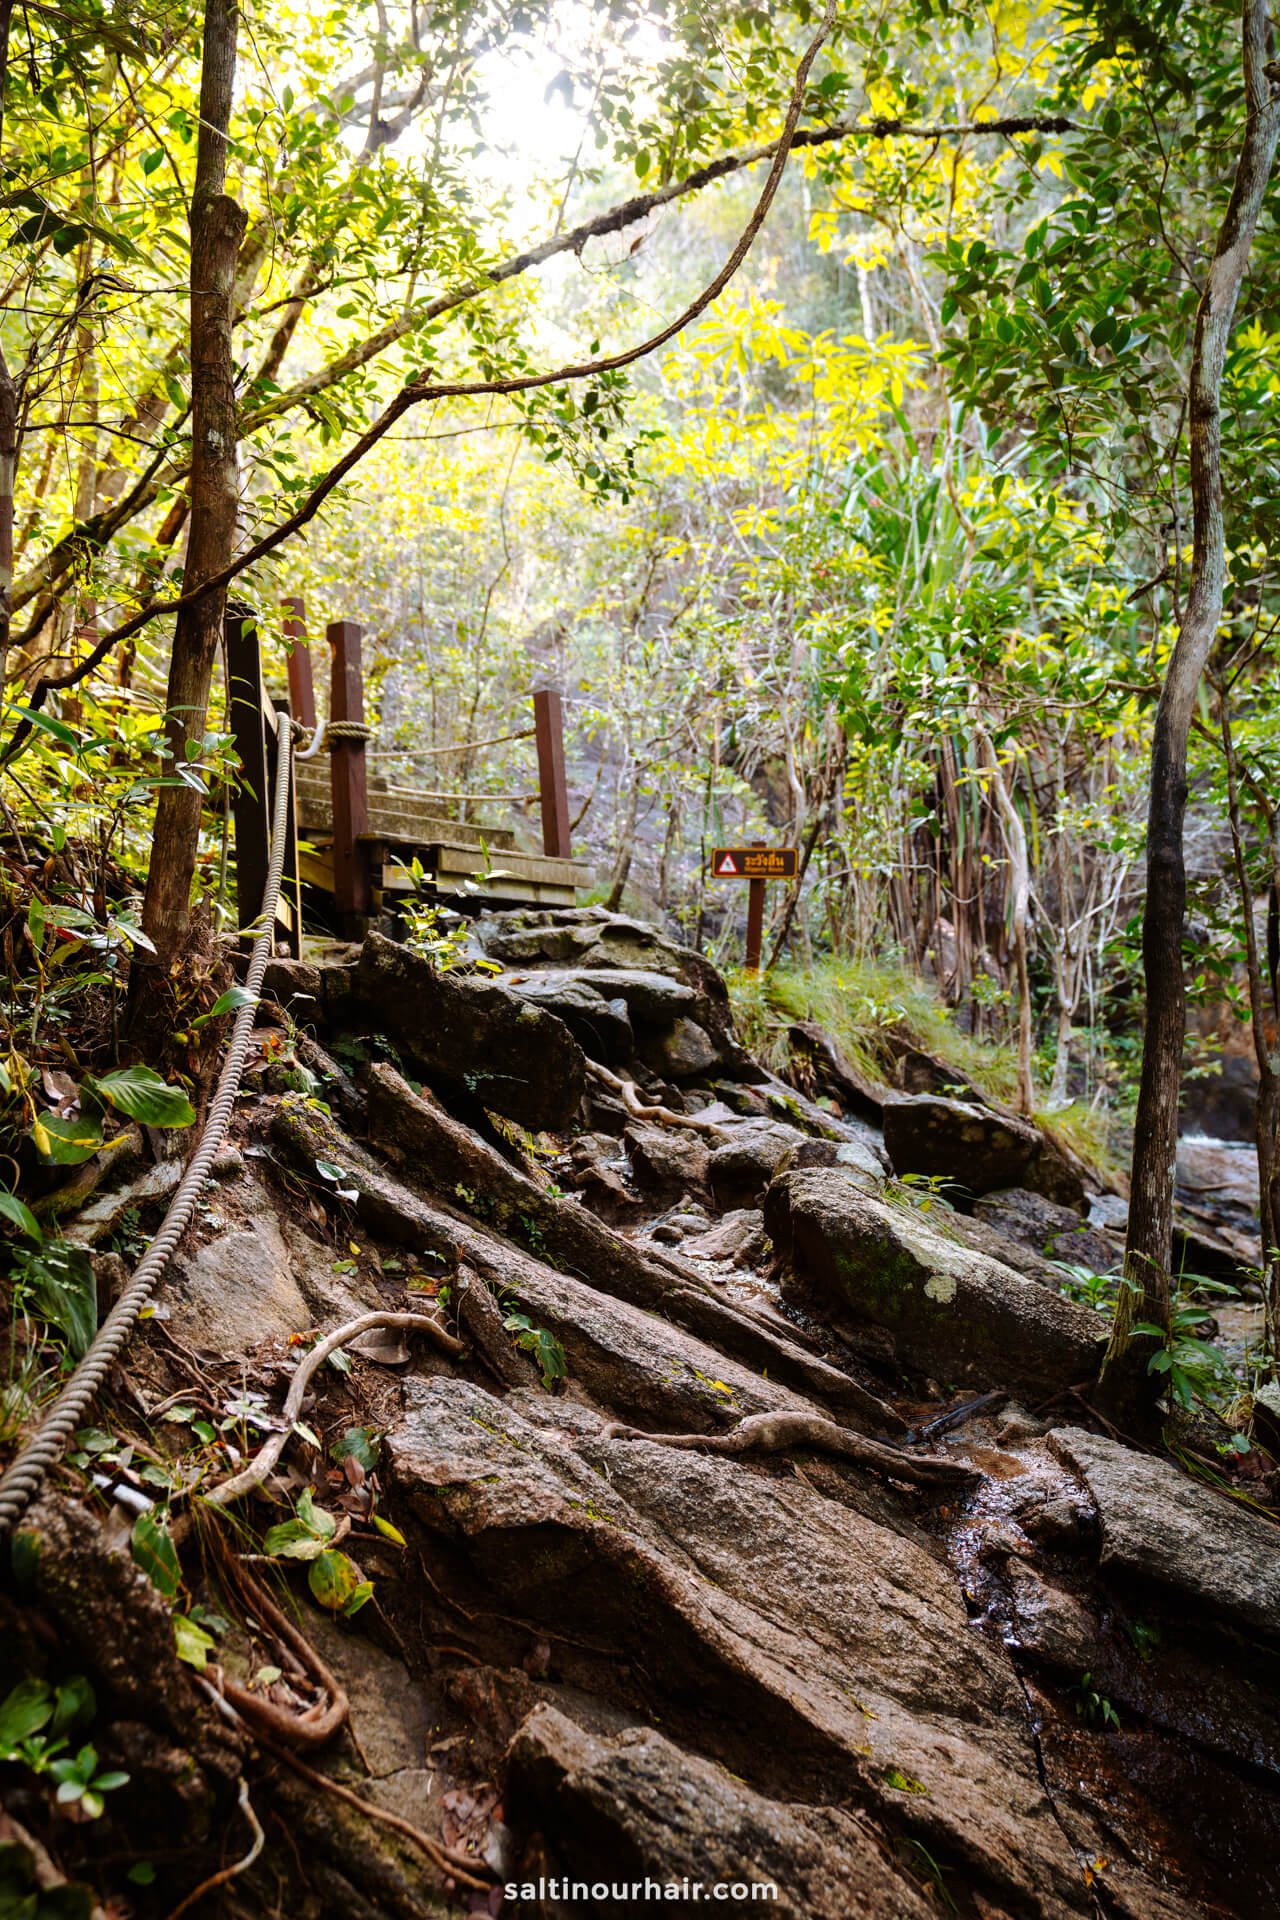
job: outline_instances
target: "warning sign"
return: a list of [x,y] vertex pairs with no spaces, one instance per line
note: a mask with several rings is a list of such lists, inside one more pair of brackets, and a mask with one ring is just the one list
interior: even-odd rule
[[798,853],[796,848],[737,847],[733,848],[715,848],[711,863],[711,877],[754,880],[795,878],[798,867]]

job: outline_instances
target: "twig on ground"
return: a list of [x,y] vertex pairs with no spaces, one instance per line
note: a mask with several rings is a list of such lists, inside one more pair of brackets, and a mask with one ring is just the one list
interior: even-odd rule
[[265,1834],[250,1801],[247,1782],[242,1777],[239,1792],[239,1805],[253,1836],[249,1850],[240,1860],[210,1876],[184,1897],[169,1915],[168,1920],[177,1920],[206,1894],[228,1883],[251,1867],[262,1852],[265,1841]]
[[368,1801],[301,1760],[294,1754],[265,1737],[261,1743],[301,1778],[352,1806],[366,1817],[398,1833],[418,1849],[438,1870],[473,1890],[488,1893],[493,1885],[493,1877],[481,1878],[477,1875],[486,1871],[483,1862],[469,1858],[426,1834],[407,1821]]

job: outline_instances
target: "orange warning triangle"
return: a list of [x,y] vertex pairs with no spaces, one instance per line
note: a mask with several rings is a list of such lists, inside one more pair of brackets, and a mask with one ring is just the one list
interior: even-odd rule
[[718,873],[724,875],[738,873],[738,867],[734,861],[731,853],[725,853],[721,858],[717,868]]

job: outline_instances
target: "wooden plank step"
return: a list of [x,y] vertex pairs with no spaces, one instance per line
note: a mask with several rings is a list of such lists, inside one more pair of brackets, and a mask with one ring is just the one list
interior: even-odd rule
[[[496,854],[492,864],[513,877],[549,884],[574,888],[585,883],[586,868],[582,863],[536,854],[502,850]],[[473,850],[443,843],[433,849],[435,871],[442,876],[448,874],[473,875],[484,871],[476,862]]]
[[[577,893],[576,887],[497,875],[487,878],[477,876],[467,884],[466,898],[472,901],[480,900],[516,905],[533,904],[570,907],[576,905]],[[385,895],[402,895],[416,890],[408,869],[396,863],[387,863],[381,869],[381,889]],[[448,896],[457,890],[465,876],[461,874],[428,875],[428,890],[438,895]]]
[[[376,796],[369,796],[370,834],[416,847],[447,842],[479,851],[484,844],[494,851],[514,849],[515,835],[512,829],[504,827],[479,827],[408,807],[400,807]],[[299,808],[302,825],[309,830],[332,831],[331,806],[312,802],[309,796],[299,795]]]

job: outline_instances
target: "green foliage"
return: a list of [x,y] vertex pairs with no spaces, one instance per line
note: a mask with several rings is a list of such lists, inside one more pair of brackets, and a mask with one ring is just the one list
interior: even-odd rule
[[567,1361],[562,1343],[548,1330],[537,1327],[527,1315],[514,1309],[504,1312],[503,1326],[514,1338],[515,1345],[532,1356],[541,1371],[543,1386],[549,1391],[553,1390],[557,1382],[565,1377],[567,1372]]
[[176,1549],[166,1519],[151,1509],[140,1514],[135,1522],[131,1537],[131,1548],[134,1559],[166,1600],[174,1600],[182,1583],[181,1568]]
[[362,1579],[358,1569],[348,1556],[338,1550],[326,1549],[313,1560],[308,1569],[308,1586],[317,1603],[328,1611],[350,1617],[360,1610],[373,1595],[373,1583]]
[[337,1522],[328,1511],[315,1505],[312,1490],[307,1488],[299,1495],[293,1519],[276,1525],[269,1529],[264,1540],[264,1550],[269,1557],[309,1561],[315,1561],[325,1551],[336,1530]]
[[1075,1710],[1078,1717],[1089,1725],[1099,1727],[1104,1730],[1119,1729],[1120,1723],[1118,1715],[1110,1700],[1097,1689],[1091,1672],[1085,1672],[1076,1686]]
[[349,1458],[355,1461],[365,1473],[373,1473],[377,1468],[381,1453],[381,1439],[375,1431],[367,1427],[351,1427],[343,1433],[330,1449],[331,1458],[340,1466]]
[[182,1128],[193,1124],[196,1116],[190,1102],[181,1090],[167,1085],[155,1071],[143,1065],[117,1070],[97,1078],[86,1078],[86,1087],[130,1117],[148,1126],[163,1129]]
[[97,1751],[89,1744],[70,1754],[70,1735],[91,1721],[97,1708],[90,1683],[79,1675],[55,1687],[33,1676],[18,1683],[0,1705],[0,1762],[19,1763],[38,1776],[47,1776],[57,1784],[56,1799],[59,1805],[77,1804],[88,1819],[100,1818],[105,1809],[104,1795],[128,1783],[129,1774],[113,1771],[99,1773]]
[[97,1284],[87,1250],[58,1238],[45,1239],[42,1235],[38,1243],[10,1249],[11,1310],[14,1330],[30,1312],[64,1341],[72,1358],[81,1358],[91,1344],[98,1327]]

